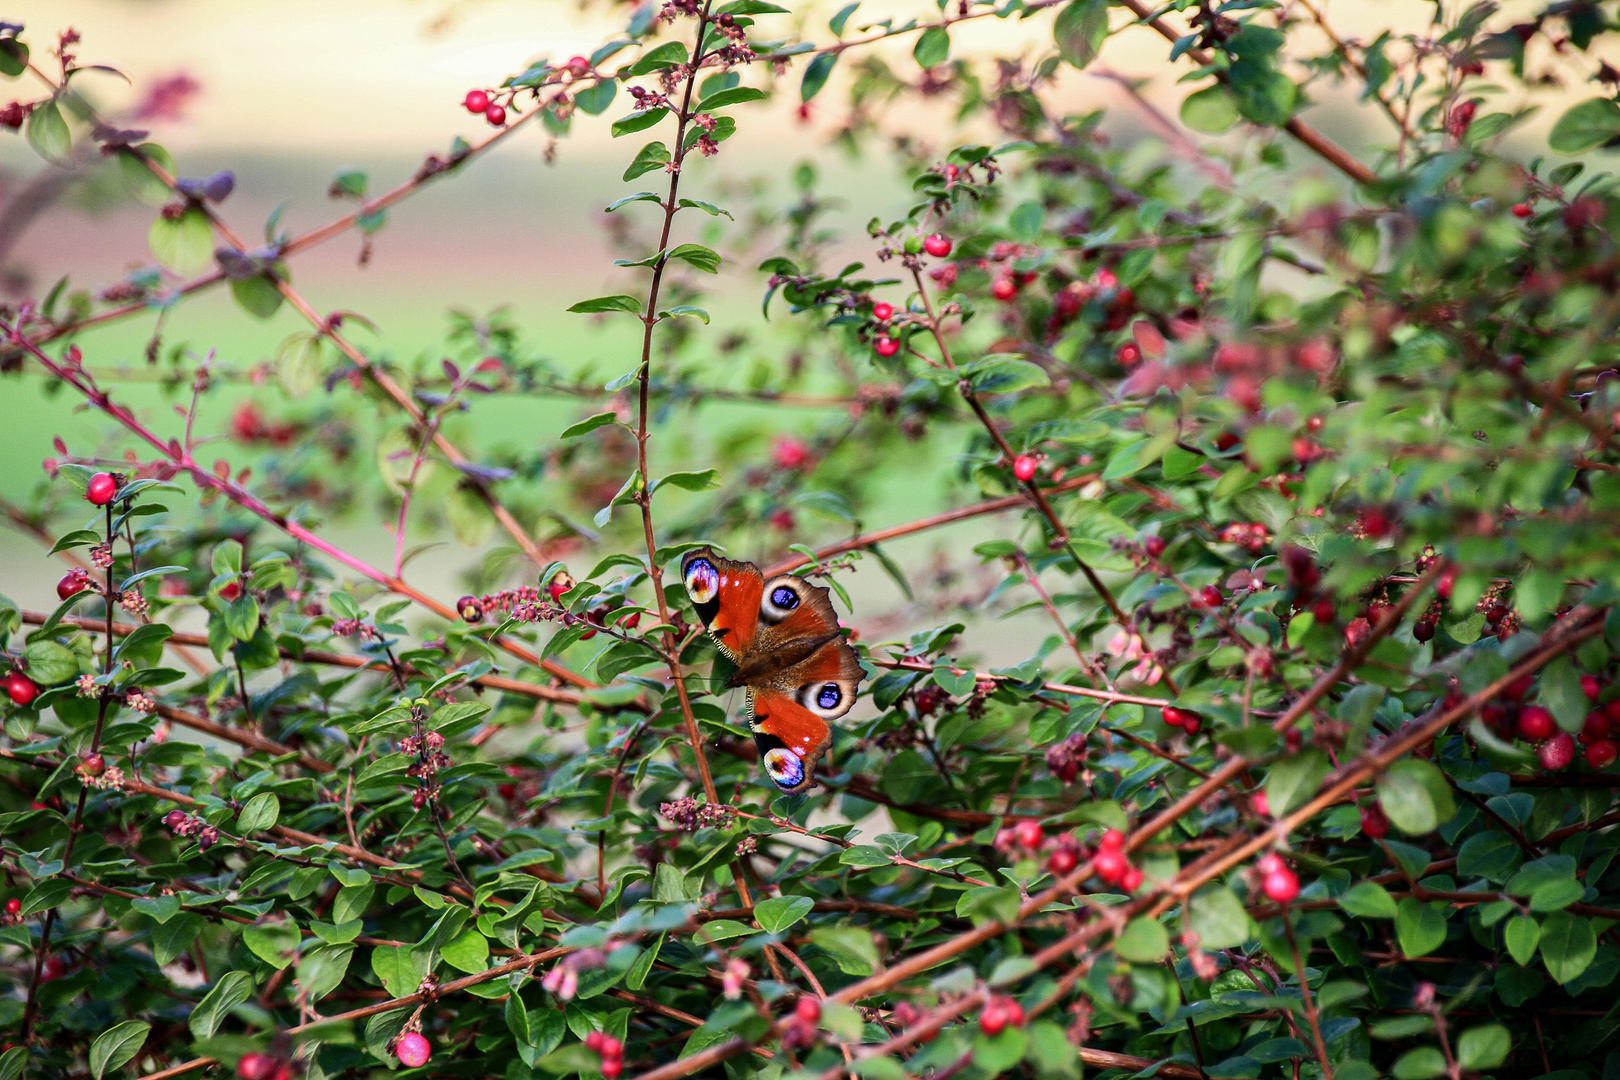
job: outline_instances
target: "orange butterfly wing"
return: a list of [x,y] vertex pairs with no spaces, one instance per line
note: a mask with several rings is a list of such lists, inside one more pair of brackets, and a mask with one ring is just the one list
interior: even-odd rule
[[816,765],[831,743],[831,730],[828,723],[785,695],[764,688],[750,691],[750,700],[753,716],[751,723],[767,774],[785,793],[796,794],[811,786]]
[[735,661],[753,649],[759,626],[764,580],[759,568],[751,563],[722,559],[705,547],[688,553],[682,560],[682,578],[695,609],[709,634],[729,657]]

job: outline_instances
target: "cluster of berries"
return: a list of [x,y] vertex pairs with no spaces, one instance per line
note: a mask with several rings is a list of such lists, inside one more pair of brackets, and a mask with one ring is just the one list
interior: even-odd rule
[[822,1011],[820,1002],[817,998],[807,995],[801,995],[796,1001],[793,1016],[783,1037],[783,1044],[791,1048],[802,1049],[814,1045],[817,1040],[817,1026],[821,1018]]
[[1165,706],[1162,710],[1164,722],[1169,726],[1181,728],[1189,735],[1196,735],[1201,728],[1201,720],[1198,715],[1175,706]]
[[475,89],[468,92],[463,100],[463,106],[470,114],[483,115],[490,125],[498,127],[505,125],[507,117],[506,107],[492,100],[486,91]]
[[1025,1020],[1025,1013],[1019,1002],[1010,997],[997,995],[990,998],[981,1012],[979,1022],[981,1031],[987,1036],[994,1037],[998,1035],[1009,1026],[1016,1027],[1022,1026]]
[[617,1038],[600,1031],[591,1031],[584,1040],[585,1047],[601,1055],[600,1070],[606,1080],[614,1080],[622,1074],[624,1066],[623,1057],[623,1043]]
[[167,813],[162,820],[162,824],[178,836],[196,838],[200,849],[205,851],[220,839],[218,829],[197,817],[188,815],[184,811],[176,809]]
[[1125,837],[1118,829],[1108,829],[1103,834],[1093,861],[1096,876],[1106,884],[1118,886],[1127,894],[1133,893],[1141,886],[1143,879],[1142,871],[1130,863],[1124,849]]

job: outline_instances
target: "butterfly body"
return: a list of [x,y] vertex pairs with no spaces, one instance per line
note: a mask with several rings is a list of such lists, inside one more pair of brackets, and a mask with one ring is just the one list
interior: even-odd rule
[[723,559],[705,547],[688,553],[681,562],[682,579],[699,617],[721,651],[737,665],[727,685],[747,689],[751,726],[768,774],[783,791],[797,793],[811,786],[814,766],[832,741],[828,721],[843,716],[853,706],[864,672],[854,651],[842,637],[827,589],[788,574],[766,579],[755,564]]

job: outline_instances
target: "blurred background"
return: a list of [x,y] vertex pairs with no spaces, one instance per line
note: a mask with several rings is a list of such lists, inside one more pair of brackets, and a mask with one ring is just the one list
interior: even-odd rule
[[[632,10],[625,4],[582,6],[555,0],[27,0],[0,14],[25,26],[39,60],[59,30],[76,29],[81,64],[107,64],[124,74],[85,73],[76,87],[128,126],[148,128],[188,177],[231,169],[237,188],[220,210],[238,233],[256,240],[273,210],[295,235],[352,207],[327,196],[334,175],[359,168],[378,192],[409,178],[429,153],[446,154],[454,137],[483,138],[490,128],[459,105],[468,88],[491,87],[541,56],[560,61],[612,39]],[[352,231],[292,260],[293,282],[320,311],[358,312],[375,330],[348,323],[361,347],[408,368],[438,363],[453,310],[483,316],[504,307],[526,349],[604,382],[634,367],[638,343],[626,327],[565,313],[569,304],[601,293],[636,290],[633,272],[614,270],[615,236],[602,209],[615,198],[662,182],[660,173],[626,184],[619,177],[637,143],[609,138],[609,122],[629,109],[623,94],[604,117],[577,117],[571,135],[555,141],[535,125],[394,209],[362,259],[363,239]],[[813,164],[821,194],[836,201],[823,223],[840,231],[824,258],[871,259],[863,223],[906,213],[909,189],[887,153],[855,157],[830,140],[845,119],[838,79],[804,117],[797,111],[800,65],[787,70],[775,100],[739,111],[739,134],[693,172],[685,194],[740,206],[785,207],[794,200],[794,167]],[[43,295],[62,279],[94,291],[151,262],[146,239],[155,211],[129,197],[112,166],[93,162],[75,173],[42,163],[19,136],[0,133],[1,284],[8,299]],[[780,366],[783,338],[758,316],[764,278],[754,269],[783,236],[781,218],[739,216],[740,228],[686,215],[679,226],[728,256],[704,303],[717,317],[708,339],[722,342],[730,326],[747,325],[746,345],[704,359],[706,384],[743,386],[757,365]],[[69,395],[48,395],[35,366],[0,381],[0,498],[29,505],[57,434],[81,452],[129,445]],[[307,327],[286,305],[269,320],[253,319],[218,288],[187,299],[164,318],[161,342],[241,371],[268,362],[284,338]],[[168,405],[182,398],[153,384],[144,355],[158,322],[152,313],[88,331],[78,340],[91,367],[128,369],[116,392],[159,431],[178,430]],[[1062,74],[1064,101],[1076,112],[1110,108],[1104,131],[1142,165],[1164,158],[1191,173],[1142,104],[1096,70]],[[533,448],[601,403],[531,398],[481,402],[456,435],[470,449],[501,445]],[[1173,117],[1183,90],[1158,35],[1136,27],[1110,40],[1098,67],[1141,81],[1142,97]],[[732,431],[807,432],[826,420],[826,410],[740,404],[708,406],[701,429],[668,434],[698,457]],[[945,475],[908,473],[876,479],[885,496],[863,525],[876,528],[980,497]],[[29,609],[55,606],[51,586],[61,572],[34,538],[0,528],[0,589]],[[1037,56],[1050,51],[1050,15],[1023,21],[982,19],[956,35],[956,54]],[[1421,34],[1435,7],[1417,0],[1360,0],[1327,9],[1342,37],[1369,39],[1386,26]],[[1318,85],[1310,121],[1371,160],[1388,131],[1365,108]],[[976,134],[954,130],[948,99],[892,112],[878,138],[941,151]],[[971,544],[1012,526],[992,517],[896,546],[901,561],[972,563]],[[439,598],[454,598],[481,555],[450,541],[412,565],[409,577]],[[289,404],[273,381],[210,397],[198,429],[222,431],[249,397],[272,415]],[[394,544],[370,509],[326,528],[337,542],[383,564]],[[825,42],[831,5],[794,5],[771,28]],[[931,15],[933,4],[867,3],[849,25]],[[946,463],[962,432],[938,425],[916,449],[918,460]],[[1339,183],[1298,148],[1289,147],[1290,177]],[[1027,656],[1032,641],[1011,633],[988,645],[1003,663]],[[905,40],[879,50],[905,78],[920,77]],[[807,519],[794,540],[825,543],[849,527]],[[879,611],[899,598],[877,572],[859,575]],[[614,216],[631,243],[652,218],[642,208]],[[1519,136],[1532,148],[1561,109],[1553,107]],[[0,87],[29,99],[39,87]],[[748,83],[770,82],[770,72],[753,70]],[[1579,86],[1552,95],[1590,96]]]

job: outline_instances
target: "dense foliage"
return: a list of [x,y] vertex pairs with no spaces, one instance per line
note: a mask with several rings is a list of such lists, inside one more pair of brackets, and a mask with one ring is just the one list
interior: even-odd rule
[[[1578,158],[1620,143],[1615,3],[1565,0],[1511,18],[1491,4],[1435,5],[1433,25],[1343,41],[1310,1],[973,3],[866,26],[856,5],[809,20],[762,0],[647,2],[592,56],[538,62],[466,97],[488,134],[435,155],[391,192],[347,172],[332,187],[354,212],[316,233],[245,242],[227,222],[232,175],[189,178],[161,147],[96,110],[76,35],[0,34],[0,68],[20,89],[0,118],[53,162],[93,145],[154,212],[150,267],[89,292],[70,285],[2,312],[7,379],[41,379],[103,413],[116,450],[57,444],[41,488],[10,515],[72,564],[53,613],[0,604],[9,697],[0,756],[4,885],[0,1076],[172,1076],[216,1068],[253,1080],[413,1069],[432,1076],[1029,1076],[1073,1080],[1086,1068],[1175,1077],[1615,1076],[1620,965],[1617,776],[1620,514],[1620,191]],[[393,206],[537,125],[554,137],[616,115],[631,180],[657,183],[613,203],[636,291],[572,302],[572,311],[638,326],[639,354],[614,381],[539,357],[502,316],[461,316],[433,364],[392,363],[348,337],[352,316],[317,313],[292,284],[295,255],[352,229],[381,244]],[[702,634],[675,567],[706,542],[831,586],[849,623],[927,628],[899,640],[857,639],[869,678],[806,795],[782,797],[761,774],[721,656]],[[838,113],[843,150],[892,154],[916,193],[908,216],[870,224],[863,261],[837,270],[816,170],[796,165],[791,205],[710,205],[691,191],[734,132],[784,103]],[[181,413],[127,409],[92,328],[168,309],[216,286],[260,318],[289,303],[308,319],[222,433],[197,429],[198,406],[254,375],[154,340],[149,354]],[[1064,115],[1059,90],[1118,36],[1157,34],[1188,81],[1178,119],[1128,96],[1163,145],[1112,146],[1097,115]],[[586,401],[566,430],[526,425],[474,460],[461,446],[492,399]],[[889,528],[876,485],[895,469],[947,473],[961,509]],[[410,584],[411,545],[449,536],[486,553],[455,604]],[[934,566],[901,564],[881,544],[971,517],[1000,537]],[[737,326],[709,326],[704,281],[746,251],[765,307]],[[1051,635],[1022,663],[978,672],[971,607]],[[395,533],[393,567],[373,566],[332,542],[323,527],[346,514]],[[1375,146],[1352,154],[1298,117],[1326,97],[1357,113]],[[1045,52],[1001,57],[980,41],[995,20],[1042,20]],[[923,101],[950,103],[958,128],[896,138],[888,122]],[[710,424],[736,401],[775,404],[755,420]],[[1549,130],[1533,119],[1537,100],[1572,85]],[[909,598],[898,616],[871,609],[889,579]]]

